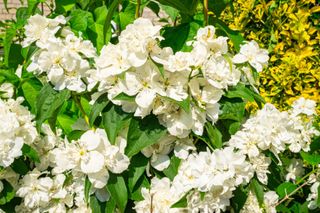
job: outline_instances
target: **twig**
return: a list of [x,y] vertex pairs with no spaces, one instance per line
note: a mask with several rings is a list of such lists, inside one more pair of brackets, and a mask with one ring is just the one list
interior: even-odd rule
[[290,196],[291,196],[293,195],[305,186],[309,184],[310,181],[307,181],[301,185],[293,191],[287,195],[281,200],[274,205],[275,207],[279,205],[290,198]]

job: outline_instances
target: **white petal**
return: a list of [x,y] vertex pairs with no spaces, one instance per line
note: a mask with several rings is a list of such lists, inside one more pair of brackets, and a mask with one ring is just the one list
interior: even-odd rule
[[96,151],[92,151],[88,153],[81,159],[81,163],[80,165],[82,172],[86,174],[90,173],[94,173],[98,172],[103,169],[104,163],[104,156],[100,153]]
[[168,168],[168,167],[170,164],[170,159],[168,155],[161,155],[155,154],[152,156],[151,163],[152,167],[153,167],[159,171],[163,171],[164,169]]

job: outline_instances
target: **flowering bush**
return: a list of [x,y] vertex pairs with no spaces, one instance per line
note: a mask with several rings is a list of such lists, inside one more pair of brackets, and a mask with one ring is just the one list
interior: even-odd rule
[[[268,65],[268,51],[259,47],[256,41],[244,41],[239,33],[230,29],[210,11],[214,5],[191,0],[179,1],[155,1],[106,1],[73,1],[61,3],[57,1],[54,10],[49,16],[40,15],[36,6],[43,1],[30,1],[27,8],[18,8],[17,19],[6,27],[4,66],[0,73],[1,106],[0,179],[0,208],[5,212],[218,212],[302,212],[319,210],[320,205],[318,193],[320,180],[319,129],[315,102],[302,97],[294,102],[288,111],[279,111],[274,105],[265,102],[258,92],[256,81],[258,76]],[[167,16],[156,23],[147,18],[140,17],[145,7]],[[258,111],[251,110],[252,105],[258,106]]]

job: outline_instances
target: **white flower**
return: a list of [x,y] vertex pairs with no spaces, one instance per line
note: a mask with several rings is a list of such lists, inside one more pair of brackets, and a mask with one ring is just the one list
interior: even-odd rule
[[168,155],[172,150],[173,148],[173,144],[176,138],[172,136],[166,135],[162,138],[156,143],[141,150],[142,154],[149,158],[151,157],[151,166],[160,171],[162,171],[167,168],[170,164],[170,159]]
[[241,45],[240,52],[236,55],[233,58],[233,62],[237,64],[247,62],[259,72],[260,72],[264,69],[263,68],[267,66],[269,58],[268,53],[268,51],[264,49],[260,49],[258,43],[254,41],[250,41],[243,45]]
[[118,75],[127,70],[131,67],[127,58],[129,53],[125,51],[127,50],[118,45],[108,44],[109,45],[105,46],[101,49],[100,56],[95,60],[97,69],[96,73],[97,72],[100,78],[106,78],[110,76]]
[[319,196],[319,192],[318,189],[320,185],[320,182],[317,182],[313,183],[313,184],[310,189],[311,193],[308,196],[307,201],[309,201],[308,206],[309,209],[313,210],[317,208],[318,207],[317,202]]
[[271,163],[271,159],[269,157],[265,157],[263,154],[259,154],[261,155],[254,157],[250,159],[250,163],[251,163],[259,181],[264,184],[267,185],[268,181],[268,176],[266,175],[270,173],[270,171],[268,169],[268,168]]
[[0,86],[0,96],[4,98],[12,98],[14,93],[14,88],[12,84],[10,83],[2,83]]
[[264,200],[265,208],[267,213],[274,213],[278,212],[276,210],[276,203],[278,202],[279,196],[275,193],[277,192],[271,191],[267,191],[269,192],[264,193]]
[[207,45],[213,42],[215,38],[215,30],[214,26],[207,26],[203,28],[200,28],[197,32],[196,38],[197,40],[198,41],[204,44],[205,45]]
[[157,179],[159,178],[155,177],[151,180],[151,184],[150,189],[144,188],[144,186],[141,190],[141,193],[144,199],[144,200],[136,202],[135,201],[135,206],[134,208],[137,213],[149,213],[152,208],[152,212],[167,213],[177,213],[181,210],[169,207],[179,200],[180,196],[171,186],[170,180],[167,178]]
[[286,181],[295,181],[297,177],[301,177],[304,174],[303,161],[299,159],[291,159],[290,163],[286,169],[287,173],[288,172],[285,177],[286,179]]
[[203,69],[204,75],[207,81],[214,87],[220,89],[225,89],[229,86],[233,86],[237,84],[239,82],[241,74],[239,70],[233,65],[229,63],[228,62],[223,56],[218,56],[220,57],[212,57],[204,64]]
[[297,116],[295,115],[304,114],[308,116],[316,115],[316,109],[315,111],[316,106],[316,102],[312,100],[306,99],[303,97],[302,97],[295,101],[294,100],[292,107],[293,107],[292,111],[292,115]]
[[48,177],[40,178],[38,177],[42,174],[39,172],[36,169],[32,171],[25,175],[21,181],[21,187],[17,190],[17,195],[24,198],[24,205],[29,208],[32,209],[32,208],[47,205],[50,199],[50,195],[49,194],[53,184],[53,180]]
[[60,28],[59,24],[64,24],[66,23],[66,19],[62,16],[60,15],[53,19],[49,19],[45,17],[38,14],[37,14],[30,17],[27,24],[24,28],[25,28],[26,39],[23,42],[23,47],[29,46],[31,44],[36,41],[37,41],[37,45],[41,48],[46,46],[48,41],[50,40],[54,40],[54,35]]

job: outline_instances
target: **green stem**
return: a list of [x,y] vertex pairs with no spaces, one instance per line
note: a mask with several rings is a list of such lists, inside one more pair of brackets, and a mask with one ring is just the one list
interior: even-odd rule
[[208,0],[204,0],[203,2],[204,8],[204,18],[205,24],[207,27],[208,23]]
[[140,10],[141,4],[141,0],[137,0],[137,3],[135,13],[135,18],[139,18],[140,16]]

